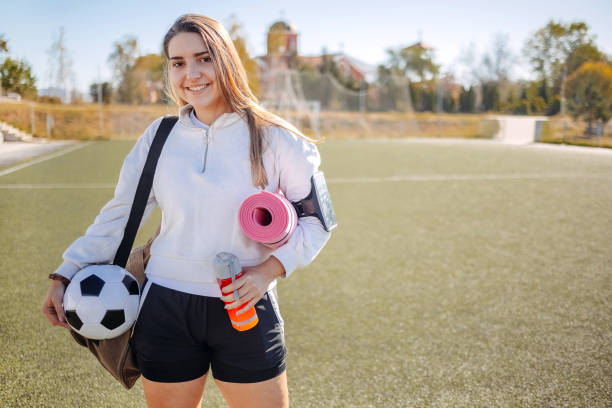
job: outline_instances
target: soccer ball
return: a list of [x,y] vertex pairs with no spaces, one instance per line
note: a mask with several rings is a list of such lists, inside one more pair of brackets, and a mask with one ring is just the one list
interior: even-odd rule
[[126,270],[116,265],[90,265],[80,270],[73,278],[65,291],[63,302],[67,322],[76,332],[87,338],[97,340],[114,338],[126,332],[133,324],[137,317],[140,295],[140,290],[137,280]]

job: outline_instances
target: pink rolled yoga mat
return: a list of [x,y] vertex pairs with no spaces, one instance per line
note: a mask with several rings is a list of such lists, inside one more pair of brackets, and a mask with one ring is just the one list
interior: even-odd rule
[[239,222],[242,230],[246,236],[253,240],[261,243],[270,248],[276,249],[286,243],[295,229],[297,224],[297,214],[291,203],[282,194],[276,194],[265,191],[261,191],[246,198],[242,204],[239,211]]

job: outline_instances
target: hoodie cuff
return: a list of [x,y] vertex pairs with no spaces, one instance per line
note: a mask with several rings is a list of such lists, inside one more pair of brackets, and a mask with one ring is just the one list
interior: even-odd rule
[[64,261],[57,269],[55,272],[56,273],[65,277],[70,280],[72,280],[73,276],[81,269],[76,265],[68,261]]
[[285,270],[285,275],[281,278],[286,278],[296,269],[297,265],[297,256],[294,249],[285,244],[280,247],[270,254],[277,258],[282,264]]

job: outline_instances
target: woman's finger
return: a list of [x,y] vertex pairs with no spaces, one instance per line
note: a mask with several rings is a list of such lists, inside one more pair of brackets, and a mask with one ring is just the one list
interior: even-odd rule
[[240,305],[244,305],[245,303],[249,301],[253,298],[257,296],[257,292],[255,288],[251,286],[246,291],[245,289],[245,293],[241,293],[238,302]]
[[257,303],[259,299],[255,298],[251,299],[248,304],[236,312],[236,316],[241,315],[241,314],[246,312]]
[[56,314],[55,309],[51,300],[47,298],[44,302],[42,306],[42,312],[47,319],[51,324],[56,325],[60,322],[59,321]]
[[244,293],[239,295],[239,299],[238,300],[234,300],[229,304],[224,307],[227,309],[234,309],[239,307],[243,305],[252,299],[254,295],[254,291],[248,291]]
[[[226,309],[234,309],[240,307],[240,310],[243,312],[249,309],[251,307],[244,304],[249,304],[253,305],[259,301],[263,297],[263,293],[261,293],[254,288],[243,296],[241,296],[238,302],[234,302],[230,304],[226,305]],[[240,312],[236,314],[241,314]]]
[[246,276],[247,278],[247,275],[243,275],[230,284],[222,288],[222,294],[230,294],[230,291],[233,296],[233,292],[238,289],[239,290],[247,281]]
[[248,292],[248,289],[244,285],[238,289],[228,292],[227,287],[223,288],[223,292],[228,294],[222,296],[221,299],[225,302],[232,302],[236,301],[235,294],[237,290],[238,294],[239,300]]
[[55,310],[55,315],[56,313],[58,321],[57,325],[60,325],[66,328],[70,328],[69,324],[68,324],[66,319],[65,314],[62,303],[62,300],[55,298],[52,299],[53,302],[53,306]]
[[50,323],[55,326],[62,326],[68,328],[70,328],[66,320],[65,314],[62,303],[65,290],[64,286],[56,281],[52,281],[42,305],[42,312]]
[[63,323],[66,322],[65,315],[61,302],[57,299],[53,298],[55,299],[52,299],[53,304],[58,320]]
[[62,322],[58,317],[57,312],[55,307],[51,301],[47,302],[43,306],[43,310],[42,310],[44,315],[50,323],[54,326],[62,326],[67,328],[71,328],[66,321]]

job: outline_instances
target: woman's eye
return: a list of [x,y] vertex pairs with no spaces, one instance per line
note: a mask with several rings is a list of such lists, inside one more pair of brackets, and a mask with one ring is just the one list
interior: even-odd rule
[[212,60],[210,56],[206,56],[208,57],[203,57],[202,60],[204,62],[211,62]]
[[183,63],[181,62],[175,62],[171,65],[176,68],[177,68],[181,66],[182,66]]

